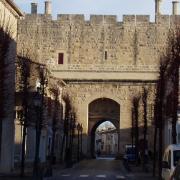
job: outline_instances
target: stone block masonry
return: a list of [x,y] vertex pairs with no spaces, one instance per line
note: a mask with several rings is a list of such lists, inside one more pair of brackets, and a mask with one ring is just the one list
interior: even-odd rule
[[[83,129],[85,136],[84,148],[84,153],[89,154],[91,147],[91,134],[88,130],[90,126],[89,121],[89,104],[95,100],[105,98],[114,100],[120,105],[119,126],[120,137],[119,140],[119,149],[122,153],[124,144],[132,143],[130,137],[131,126],[131,109],[132,105],[131,98],[137,94],[141,93],[144,86],[151,88],[151,94],[147,103],[152,105],[153,101],[155,84],[158,76],[158,68],[160,58],[166,49],[170,31],[175,28],[180,18],[180,16],[176,16],[156,15],[156,22],[150,22],[148,15],[123,15],[123,22],[118,22],[116,16],[100,15],[91,15],[90,20],[86,21],[83,15],[58,15],[57,20],[52,20],[51,15],[29,14],[24,19],[18,22],[18,53],[24,48],[31,50],[31,53],[36,55],[35,60],[47,64],[54,77],[65,80],[67,84],[64,91],[72,97],[72,101],[77,113],[77,118],[79,122],[83,124]],[[152,123],[149,124],[149,132],[152,132]],[[153,142],[148,133],[149,145]],[[96,119],[98,124],[101,119]]]
[[[33,14],[31,15],[26,15],[25,20],[20,20],[18,25],[19,49],[21,49],[21,45],[22,43],[24,48],[29,47],[38,54],[41,60],[52,65],[54,65],[61,70],[70,70],[66,64],[78,64],[79,68],[86,65],[86,69],[94,64],[95,68],[97,64],[98,64],[105,68],[106,67],[110,68],[115,67],[118,65],[123,66],[131,66],[144,68],[155,66],[154,67],[158,66],[160,56],[166,47],[169,32],[176,22],[179,22],[180,16],[157,16],[156,24],[149,21],[149,16],[145,15],[133,15],[131,16],[125,15],[122,22],[117,22],[116,16],[91,15],[90,21],[85,21],[83,15],[58,15],[58,20],[52,20],[50,15],[37,15]],[[63,52],[65,58],[63,64],[58,64],[58,53]]]

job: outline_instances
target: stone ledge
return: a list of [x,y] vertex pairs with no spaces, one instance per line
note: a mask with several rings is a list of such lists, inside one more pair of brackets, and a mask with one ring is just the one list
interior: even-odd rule
[[155,72],[155,73],[159,71],[159,67],[158,66],[148,65],[135,66],[133,65],[122,65],[124,66],[117,65],[113,65],[95,64],[97,65],[91,64],[67,64],[63,65],[50,65],[50,67],[51,71],[56,72],[93,72],[91,73],[98,72],[133,72]]
[[115,80],[132,81],[156,81],[158,78],[158,72],[138,72],[140,73],[134,72],[135,73],[131,72],[127,73],[127,72],[92,72],[84,72],[80,73],[76,71],[72,72],[74,71],[68,72],[70,71],[51,71],[53,77],[60,78],[64,80],[105,80],[103,81],[111,80]]

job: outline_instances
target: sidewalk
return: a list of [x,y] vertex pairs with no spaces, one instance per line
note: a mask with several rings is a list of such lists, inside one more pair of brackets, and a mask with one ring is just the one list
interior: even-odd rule
[[[26,168],[25,171],[25,177],[20,177],[20,169],[18,168],[13,171],[14,172],[8,173],[0,173],[0,180],[35,180],[33,176],[32,178],[32,174],[33,172],[32,167],[30,168]],[[63,164],[55,164],[57,165],[53,165],[53,173],[55,173],[57,171],[62,169],[62,171],[65,167],[65,165]]]
[[18,177],[0,177],[0,180],[35,180],[31,177],[22,177],[24,178]]
[[130,166],[131,171],[129,171],[129,173],[133,173],[133,174],[141,179],[141,177],[146,178],[149,180],[154,180],[158,179],[157,177],[153,177],[152,174],[152,168],[153,170],[152,162],[150,162],[145,166],[147,167],[146,171],[144,170],[143,169],[142,164],[138,166],[134,165],[136,164],[132,164],[128,165]]
[[25,177],[22,177],[21,179],[20,174],[20,169],[16,169],[12,172],[8,173],[0,173],[0,180],[21,180],[19,179],[24,180],[33,180],[32,175],[32,169],[28,168],[25,170]]

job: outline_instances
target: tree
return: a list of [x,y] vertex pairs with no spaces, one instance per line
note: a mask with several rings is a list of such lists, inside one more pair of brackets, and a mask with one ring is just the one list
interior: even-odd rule
[[158,116],[157,118],[158,110],[158,104],[157,93],[156,96],[155,101],[154,105],[155,103],[154,108],[154,136],[153,151],[153,176],[157,175],[155,174],[156,170],[156,161],[157,157],[156,159],[157,144],[157,137],[158,123]]
[[134,113],[134,109],[132,106],[131,113],[131,126],[132,124],[131,129],[131,142],[132,148],[133,150],[134,142],[134,138],[135,132],[134,134],[135,128],[135,122]]
[[[155,127],[154,148],[154,163],[153,174],[155,174],[155,169],[156,141],[156,137],[157,131],[158,129],[159,146],[158,151],[159,149],[158,157],[159,155],[158,163],[159,167],[159,171],[158,173],[159,179],[161,178],[162,164],[162,154],[163,146],[162,148],[163,137],[164,117],[165,119],[164,114],[166,114],[166,117],[171,117],[172,121],[172,143],[176,144],[176,127],[178,108],[178,102],[179,96],[178,98],[179,88],[179,77],[180,49],[180,31],[178,27],[177,27],[173,30],[175,31],[170,31],[167,49],[165,54],[161,56],[159,72],[159,78],[157,84],[156,92],[155,105],[154,111],[155,113],[154,118],[155,116]],[[170,91],[172,93],[167,93]]]
[[[166,82],[165,75],[167,68],[168,64],[168,60],[161,60],[160,62],[159,79],[157,83],[156,97],[155,100],[155,126],[155,131],[159,130],[158,132],[159,146],[158,151],[159,149],[158,158],[158,164],[159,168],[158,171],[158,175],[159,179],[161,179],[162,165],[162,160],[163,146],[162,148],[163,140],[163,103],[165,96],[165,88]],[[154,152],[154,156],[156,153],[157,152]]]
[[61,159],[63,159],[64,146],[65,148],[65,160],[67,159],[67,155],[69,140],[69,115],[72,109],[71,101],[69,95],[65,95],[63,96],[63,100],[65,103],[65,114],[64,125],[63,132],[64,130],[63,137],[62,145],[61,148],[62,146],[61,151]]
[[134,117],[133,120],[134,122],[133,123],[135,128],[134,132],[135,136],[135,143],[136,163],[138,164],[139,148],[139,108],[140,96],[134,96],[132,100],[132,107],[134,115],[132,116]]
[[21,126],[23,127],[22,140],[21,157],[21,176],[24,176],[25,155],[25,147],[26,135],[28,123],[28,106],[29,88],[29,84],[30,72],[31,62],[27,55],[23,56],[17,56],[17,68],[19,73],[17,79],[19,80],[18,82],[19,88],[19,92],[21,96],[22,102],[22,113],[20,121]]
[[63,99],[65,103],[65,112],[64,129],[63,141],[62,143],[61,156],[62,158],[63,152],[63,148],[65,143],[65,161],[68,167],[72,166],[72,161],[73,147],[73,143],[75,131],[76,119],[76,114],[73,108],[69,95],[65,95],[64,94]]
[[[180,56],[180,29],[177,27],[170,37],[169,43],[169,47],[168,52],[165,58],[167,59],[168,63],[167,69],[166,76],[171,83],[172,87],[171,99],[173,108],[171,108],[172,112],[171,111],[172,117],[172,143],[175,144],[176,144],[176,135],[177,137],[176,128],[176,124],[178,117],[177,118],[178,110],[179,91],[179,74]],[[168,89],[168,87],[165,88]],[[168,107],[168,104],[167,105]]]
[[54,108],[52,123],[52,134],[53,132],[52,138],[51,153],[51,163],[54,164],[55,162],[55,158],[54,160],[55,154],[54,155],[55,151],[54,153],[55,149],[55,136],[58,129],[58,125],[59,121],[58,113],[60,105],[59,102],[59,97],[60,93],[58,88],[56,87],[52,88],[49,90],[53,93],[54,99],[54,105],[53,110]]
[[147,116],[147,105],[148,91],[144,86],[143,88],[143,92],[142,96],[143,108],[144,109],[143,112],[143,125],[144,123],[143,132],[143,137],[144,135],[143,140],[143,159],[142,157],[143,161],[143,170],[145,170],[145,166],[147,162],[145,161],[147,161],[146,158],[147,158],[145,153],[147,152],[145,152],[147,149],[147,121],[148,123]]

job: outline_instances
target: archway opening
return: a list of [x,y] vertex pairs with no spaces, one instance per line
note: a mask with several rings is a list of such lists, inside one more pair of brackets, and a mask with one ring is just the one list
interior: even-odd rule
[[[90,147],[91,157],[95,158],[97,156],[96,141],[96,133],[98,128],[102,123],[102,127],[104,125],[103,123],[107,124],[108,127],[108,124],[112,123],[112,127],[114,126],[116,130],[117,134],[117,152],[119,149],[119,139],[120,113],[120,105],[115,101],[111,99],[105,98],[101,98],[93,101],[89,104],[89,115],[88,128],[90,139]],[[106,122],[108,121],[109,123]]]
[[115,157],[115,156],[118,152],[118,131],[114,124],[109,121],[106,121],[104,122],[98,126],[95,132],[95,150],[96,156],[97,158],[102,157]]

